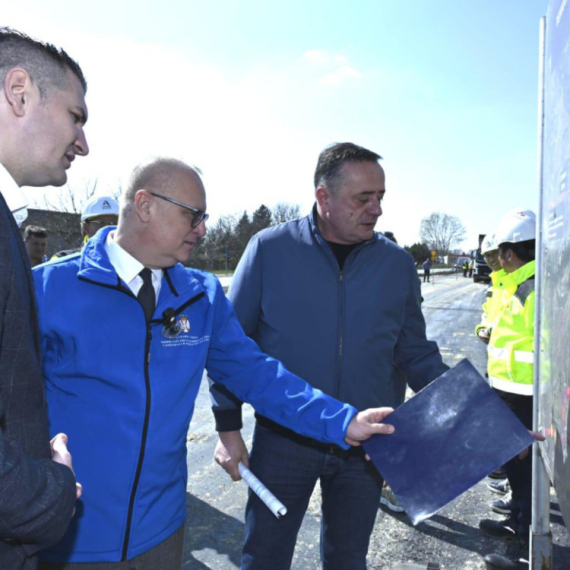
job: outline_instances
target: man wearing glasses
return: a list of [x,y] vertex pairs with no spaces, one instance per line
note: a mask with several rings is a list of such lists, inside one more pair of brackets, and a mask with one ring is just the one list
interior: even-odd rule
[[93,196],[86,204],[83,210],[81,218],[81,227],[82,235],[86,241],[95,235],[101,228],[109,226],[116,226],[118,222],[119,210],[119,204],[112,196]]
[[392,409],[385,408],[360,412],[317,391],[265,354],[244,334],[216,277],[184,266],[195,244],[206,234],[206,196],[198,171],[177,160],[159,159],[136,169],[124,193],[118,227],[101,229],[87,244],[80,255],[41,266],[35,273],[50,427],[54,433],[64,426],[74,444],[74,467],[86,491],[64,540],[44,552],[41,568],[53,570],[105,569],[180,570],[186,513],[186,435],[203,372],[206,367],[210,376],[275,421],[307,436],[346,448],[376,433],[391,433],[391,427],[379,423]]

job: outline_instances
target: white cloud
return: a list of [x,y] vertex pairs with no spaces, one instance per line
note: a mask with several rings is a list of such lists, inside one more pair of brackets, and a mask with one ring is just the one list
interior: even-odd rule
[[347,65],[339,67],[332,73],[326,75],[320,78],[319,82],[324,85],[331,85],[335,86],[339,85],[343,82],[350,79],[358,79],[362,77],[362,73],[355,69]]
[[334,55],[323,50],[308,50],[301,57],[301,61],[306,61],[315,66],[323,67],[327,67],[332,70],[325,75],[320,77],[318,81],[324,85],[338,86],[345,81],[351,79],[357,79],[362,77],[362,73],[349,65],[349,57],[338,54]]
[[[333,59],[333,57],[325,51],[321,50],[308,50],[301,56],[301,60],[310,62],[310,63],[319,65],[324,64],[330,63]],[[338,57],[343,57],[341,56],[335,56]]]

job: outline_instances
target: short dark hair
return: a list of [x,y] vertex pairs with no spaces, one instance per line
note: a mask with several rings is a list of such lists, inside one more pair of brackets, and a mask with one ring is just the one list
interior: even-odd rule
[[24,231],[24,242],[30,237],[47,238],[48,236],[46,229],[42,227],[33,225],[27,225]]
[[28,72],[33,82],[38,88],[43,99],[53,90],[66,90],[69,85],[67,70],[71,71],[80,82],[85,92],[87,91],[87,84],[79,64],[70,57],[64,50],[53,45],[36,40],[23,33],[8,27],[0,27],[0,80],[3,82],[7,72],[16,67],[21,67]]
[[499,245],[499,250],[502,256],[510,249],[520,260],[526,263],[535,260],[535,239],[519,242],[513,243],[507,242]]
[[374,152],[349,142],[335,143],[328,147],[320,153],[317,164],[314,176],[315,189],[322,185],[326,186],[334,193],[338,186],[339,179],[338,174],[340,169],[345,162],[376,162],[383,157]]

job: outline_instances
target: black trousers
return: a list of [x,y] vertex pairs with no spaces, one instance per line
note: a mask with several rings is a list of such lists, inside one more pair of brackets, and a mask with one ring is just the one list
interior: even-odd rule
[[[532,495],[532,454],[529,449],[527,456],[522,460],[515,456],[505,466],[506,474],[512,490],[513,507],[511,516],[516,523],[518,531],[527,536],[529,527],[531,523]],[[533,407],[533,397],[514,394],[496,390],[499,395],[527,429],[532,429]]]
[[184,524],[178,530],[164,541],[150,550],[128,561],[114,562],[90,563],[57,563],[40,561],[39,566],[39,570],[180,570],[182,562],[184,543]]

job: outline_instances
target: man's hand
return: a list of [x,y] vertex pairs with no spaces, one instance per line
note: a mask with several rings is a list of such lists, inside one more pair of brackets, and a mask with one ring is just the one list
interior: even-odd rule
[[[67,446],[68,438],[66,434],[58,433],[50,442],[52,460],[68,467],[73,473],[72,458]],[[82,487],[80,483],[76,483],[76,498],[78,499],[82,493]]]
[[[528,429],[529,434],[537,441],[545,441],[545,437],[542,433],[529,430]],[[527,448],[521,452],[518,456],[520,460],[524,459],[528,454],[530,448]]]
[[385,418],[394,411],[393,408],[383,407],[385,408],[378,408],[368,409],[357,414],[350,422],[346,433],[345,442],[353,446],[359,446],[361,441],[368,439],[372,434],[390,434],[394,432],[394,428],[392,425],[379,423]]
[[484,342],[484,344],[488,345],[490,340],[490,337],[489,332],[487,328],[480,328],[477,333],[479,339]]
[[219,433],[219,439],[214,454],[215,461],[231,476],[232,480],[237,481],[241,480],[237,464],[241,461],[246,467],[249,467],[249,454],[247,448],[239,430],[238,431],[222,432]]
[[66,434],[58,433],[50,442],[51,452],[52,456],[52,460],[56,462],[66,466],[73,471],[72,462],[72,458],[70,453],[67,447],[68,438]]

